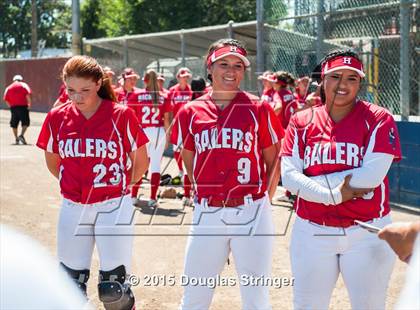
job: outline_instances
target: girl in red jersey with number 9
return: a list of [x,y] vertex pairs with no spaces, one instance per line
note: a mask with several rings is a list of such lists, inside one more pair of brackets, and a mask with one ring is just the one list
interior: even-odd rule
[[324,105],[297,112],[292,118],[288,127],[282,150],[282,175],[283,185],[290,191],[298,196],[295,205],[297,216],[293,229],[290,249],[292,272],[295,279],[294,292],[294,305],[296,309],[327,309],[332,291],[340,272],[348,290],[352,309],[384,309],[387,287],[395,259],[391,249],[375,235],[357,225],[356,220],[366,222],[381,228],[390,223],[389,190],[387,174],[392,162],[401,158],[400,144],[396,125],[391,114],[384,108],[357,99],[364,76],[362,63],[357,54],[350,51],[337,51],[325,56],[321,66],[321,99]]
[[61,206],[58,226],[57,245],[58,258],[65,269],[85,294],[94,245],[96,244],[99,253],[100,267],[98,294],[106,309],[132,309],[134,305],[134,297],[127,281],[126,273],[130,271],[131,263],[134,228],[132,219],[134,211],[128,189],[129,184],[138,180],[147,169],[148,161],[145,144],[149,141],[141,128],[133,110],[115,103],[116,98],[108,79],[95,59],[85,56],[74,56],[68,60],[63,69],[62,76],[70,101],[50,111],[45,120],[38,139],[37,146],[45,150],[45,157],[48,169],[59,180],[63,201]]
[[[194,218],[187,247],[184,267],[185,282],[181,309],[209,309],[214,291],[210,281],[217,279],[227,260],[230,252],[232,252],[239,277],[242,281],[240,288],[244,309],[271,309],[269,298],[269,287],[260,283],[246,284],[256,277],[270,277],[273,241],[273,227],[270,201],[278,181],[278,158],[280,142],[283,134],[280,124],[272,108],[266,103],[260,103],[258,98],[238,88],[250,63],[245,49],[241,43],[232,39],[221,39],[210,46],[207,58],[207,68],[213,87],[211,92],[184,106],[178,114],[177,120],[183,143],[182,156],[188,175],[196,190]],[[196,280],[207,281],[208,285],[193,285]]]

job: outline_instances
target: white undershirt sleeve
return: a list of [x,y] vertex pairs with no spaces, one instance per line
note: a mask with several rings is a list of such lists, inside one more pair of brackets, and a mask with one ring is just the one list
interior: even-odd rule
[[327,185],[322,185],[317,181],[310,178],[303,174],[303,160],[295,156],[282,156],[281,161],[281,171],[283,186],[291,192],[306,200],[327,205],[335,205],[341,203],[342,198],[340,190],[337,185],[335,188]]
[[334,188],[344,181],[345,176],[352,174],[352,177],[350,181],[350,186],[354,188],[376,188],[381,184],[388,172],[394,158],[394,155],[383,153],[367,153],[365,156],[361,167],[351,169],[347,170],[324,175],[320,175],[315,177],[309,177],[314,181],[323,186],[328,186],[327,181],[330,187]]

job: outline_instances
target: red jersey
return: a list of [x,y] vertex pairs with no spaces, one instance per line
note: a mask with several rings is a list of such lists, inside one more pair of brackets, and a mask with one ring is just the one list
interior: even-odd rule
[[239,199],[249,194],[256,196],[263,194],[267,188],[266,172],[262,154],[262,150],[276,143],[283,137],[284,133],[272,108],[266,104],[259,103],[259,98],[245,92],[240,91],[228,106],[221,111],[207,94],[189,103],[179,112],[177,122],[182,136],[183,146],[188,150],[195,152],[194,167],[194,178],[197,185],[197,198]]
[[[303,173],[308,176],[315,176],[348,170],[362,165],[363,158],[366,152],[376,152],[394,155],[396,160],[401,160],[401,151],[399,137],[396,125],[391,114],[385,109],[364,101],[358,101],[352,111],[337,124],[330,118],[326,106],[321,106],[311,109],[307,109],[297,112],[292,118],[283,143],[281,156],[299,156],[303,163]],[[339,226],[357,220],[366,221],[383,216],[389,213],[389,196],[388,179],[386,176],[382,183],[374,190],[373,195],[370,199],[360,198],[347,201],[336,206],[327,206],[321,203],[316,203],[298,198],[295,203],[297,214],[302,218],[319,223],[325,223],[329,226]]]
[[117,102],[124,105],[128,105],[130,101],[131,102],[135,102],[137,101],[136,96],[136,92],[138,92],[142,90],[136,87],[135,87],[129,92],[126,90],[122,86],[115,89],[114,90],[117,100]]
[[193,93],[189,85],[186,85],[186,88],[182,90],[181,89],[179,84],[176,84],[176,85],[170,88],[169,95],[173,114],[174,118],[182,107],[184,105],[190,101],[192,100]]
[[10,107],[21,106],[28,106],[28,104],[26,96],[32,93],[32,92],[30,88],[26,83],[19,81],[15,81],[6,88],[3,99],[9,103]]
[[204,93],[210,93],[212,90],[212,86],[211,85],[207,86],[204,90]]
[[298,107],[297,103],[291,91],[285,88],[283,88],[276,92],[274,96],[274,101],[276,101],[280,100],[282,104],[282,106],[279,115],[280,120],[283,128],[286,129],[289,123],[291,117],[297,109]]
[[143,89],[136,92],[132,99],[128,104],[135,109],[138,118],[142,127],[146,128],[149,127],[164,127],[164,114],[171,111],[171,107],[169,99],[162,91],[159,94],[158,99],[158,103],[154,104],[152,100],[152,96],[151,92],[145,89]]
[[294,94],[294,100],[297,102],[298,106],[299,109],[306,105],[306,97],[308,96],[302,96],[297,92],[295,93]]
[[59,96],[57,100],[62,103],[66,103],[69,99],[66,88],[65,84],[63,83],[60,87],[59,92]]
[[274,104],[273,97],[276,92],[272,87],[271,89],[265,90],[263,92],[261,98],[261,102],[269,104],[272,108],[274,108]]
[[48,113],[43,125],[38,139],[37,146],[49,152],[59,154],[61,159],[60,168],[60,186],[63,197],[78,203],[88,204],[95,203],[122,196],[129,192],[127,188],[130,183],[131,175],[127,169],[127,160],[129,154],[149,141],[140,126],[134,112],[126,107],[104,99],[92,118],[86,119],[71,102],[54,108]]

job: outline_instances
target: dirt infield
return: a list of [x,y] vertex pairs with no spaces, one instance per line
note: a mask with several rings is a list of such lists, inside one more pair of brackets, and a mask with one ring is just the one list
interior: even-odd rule
[[[38,113],[31,113],[32,123],[27,135],[28,146],[16,146],[9,125],[9,111],[0,109],[0,157],[1,161],[0,174],[0,193],[1,223],[10,225],[40,242],[54,255],[56,250],[56,230],[60,201],[58,182],[50,175],[44,163],[43,152],[34,146],[43,120],[46,114]],[[146,211],[138,212],[136,232],[139,235],[134,238],[133,274],[139,278],[140,284],[134,287],[138,309],[176,309],[181,299],[182,293],[181,278],[188,227],[179,223],[188,223],[191,213],[191,208],[183,209],[180,201],[168,200],[161,203],[161,209],[153,217]],[[273,207],[276,229],[275,247],[272,277],[278,280],[271,288],[271,298],[273,309],[292,309],[292,287],[286,283],[291,276],[289,253],[290,226],[294,219],[293,215],[289,224],[290,211],[283,207]],[[216,288],[211,309],[240,309],[239,284]],[[392,309],[401,289],[406,268],[405,264],[398,261],[393,272],[387,299],[387,309]],[[340,278],[334,291],[330,309],[350,309],[348,295]],[[96,307],[101,309],[96,290],[98,266],[98,257],[95,250],[88,289],[89,298]],[[419,217],[400,212],[392,211],[393,221],[410,221]],[[231,259],[231,264],[225,266],[222,277],[235,277],[234,263]],[[173,172],[175,166],[172,161],[170,168]],[[152,225],[148,224],[152,219]]]

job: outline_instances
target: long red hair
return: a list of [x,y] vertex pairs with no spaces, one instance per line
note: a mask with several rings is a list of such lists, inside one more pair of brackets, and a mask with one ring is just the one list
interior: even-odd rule
[[116,101],[116,96],[111,85],[111,82],[107,75],[104,72],[102,68],[99,64],[94,58],[87,56],[78,55],[70,58],[66,63],[63,69],[62,73],[62,77],[63,81],[70,77],[75,77],[92,79],[95,82],[102,81],[101,86],[97,93],[100,98],[109,100]]

